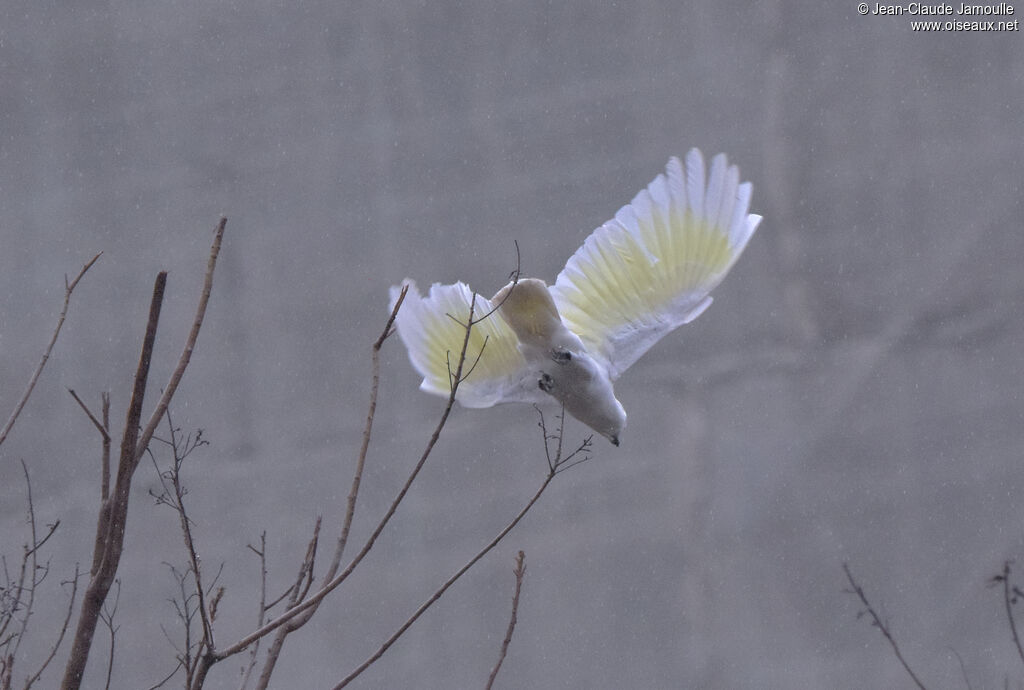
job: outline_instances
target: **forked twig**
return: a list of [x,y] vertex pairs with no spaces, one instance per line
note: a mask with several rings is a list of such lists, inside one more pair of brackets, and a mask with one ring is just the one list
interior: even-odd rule
[[850,593],[856,594],[865,609],[859,613],[858,617],[866,613],[871,618],[873,626],[879,629],[892,648],[896,657],[915,684],[922,690],[926,690],[926,686],[922,683],[906,661],[894,637],[868,600],[863,590],[855,580],[847,563],[842,564],[843,569],[851,588]]
[[[217,662],[238,653],[263,636],[285,624],[294,617],[316,606],[351,574],[372,548],[409,490],[436,444],[453,408],[462,367],[460,363],[456,375],[456,380],[444,410],[420,458],[387,510],[361,549],[344,570],[326,582],[310,597],[262,626],[228,647],[207,655],[200,667],[192,690],[196,690],[201,686],[210,667]],[[465,351],[469,341],[470,329],[467,330],[463,341],[461,363],[465,361]],[[470,305],[470,324],[472,320],[475,303],[475,298]]]
[[1010,585],[1011,563],[1008,559],[1004,564],[1003,570],[1001,574],[994,576],[989,580],[990,584],[1002,584],[1004,604],[1006,614],[1014,644],[1019,657],[1024,663],[1024,651],[1018,631],[1012,609],[1013,605],[1022,592],[1016,587]]
[[[422,454],[393,501],[358,553],[340,573],[336,573],[348,537],[374,418],[379,374],[377,354],[383,342],[393,331],[393,323],[408,288],[403,288],[384,330],[374,346],[374,376],[370,407],[345,520],[334,558],[323,579],[323,584],[308,598],[303,597],[284,613],[264,624],[232,645],[220,650],[210,650],[201,658],[191,685],[193,690],[201,687],[210,668],[214,664],[244,650],[274,630],[279,630],[278,635],[282,636],[304,624],[312,615],[323,599],[349,576],[372,548],[408,492],[435,446],[453,408],[460,383],[465,379],[466,357],[472,328],[493,313],[493,309],[481,317],[474,319],[478,294],[472,296],[457,365],[451,376],[452,383],[446,406]],[[513,282],[518,281],[519,248],[516,243],[517,269],[513,273]],[[268,651],[268,662],[262,675],[266,677],[273,664]]]
[[[379,659],[412,625],[424,613],[442,597],[444,593],[481,559],[501,542],[504,538],[525,516],[541,497],[552,481],[561,471],[565,462],[580,453],[588,456],[591,439],[587,438],[569,455],[564,458],[556,456],[549,465],[549,471],[537,491],[514,518],[485,546],[443,584],[365,661],[338,684],[333,689],[341,690]],[[578,460],[570,464],[576,465],[583,461]]]
[[[74,605],[76,597],[79,574],[79,566],[76,564],[74,576],[71,581],[72,590],[64,620],[58,634],[58,638],[52,646],[50,651],[46,659],[34,675],[26,681],[24,688],[28,690],[35,681],[37,681],[44,671],[52,661],[56,654],[69,628],[70,622],[74,609]],[[107,687],[109,688],[109,673]]]
[[[260,562],[260,596],[257,620],[257,627],[261,627],[264,622],[267,609],[266,600],[267,571],[266,560],[266,530],[260,534],[260,546],[258,550],[250,544],[248,548],[258,555]],[[248,687],[248,682],[257,663],[260,639],[252,644],[249,661],[246,666],[238,690],[243,690]]]
[[142,349],[129,404],[121,445],[116,479],[111,493],[102,503],[96,529],[91,577],[85,593],[71,652],[65,670],[62,686],[63,690],[74,690],[80,686],[101,611],[117,571],[123,549],[125,528],[132,480],[139,461],[177,388],[191,357],[204,317],[212,286],[213,275],[227,219],[222,217],[214,234],[197,312],[183,351],[155,410],[140,435],[139,428],[144,398],[166,282],[166,272],[158,273],[154,286]]
[[117,590],[114,596],[114,601],[111,607],[104,606],[104,610],[101,616],[101,620],[107,628],[109,633],[109,649],[108,662],[106,676],[105,690],[109,690],[111,686],[112,674],[116,648],[116,635],[120,626],[115,626],[114,621],[117,611],[121,589],[120,580],[116,578],[115,582]]
[[84,265],[77,276],[69,283],[65,274],[65,292],[63,304],[55,329],[39,363],[33,373],[26,388],[0,433],[0,446],[4,442],[31,395],[36,384],[52,352],[67,315],[71,296],[74,289],[85,274],[99,258],[103,254],[100,252]]
[[189,363],[203,323],[212,288],[214,272],[227,221],[227,217],[222,217],[214,234],[214,239],[211,247],[203,285],[193,323],[181,355],[160,399],[145,428],[139,436],[135,450],[136,462],[141,457],[171,400]]
[[[394,331],[394,323],[410,287],[406,284],[402,288],[380,335],[373,344],[371,350],[372,383],[366,420],[349,494],[347,498],[346,511],[341,530],[334,553],[323,578],[325,583],[333,579],[338,571],[349,538],[367,455],[372,436],[372,432],[376,411],[380,377],[380,351],[385,341]],[[267,686],[287,635],[301,627],[313,616],[318,606],[314,605],[279,629],[269,649],[256,690]],[[307,592],[303,592],[302,597],[289,603],[290,608],[303,599]],[[264,622],[261,618],[257,627],[263,627]],[[317,520],[317,535],[321,523]]]

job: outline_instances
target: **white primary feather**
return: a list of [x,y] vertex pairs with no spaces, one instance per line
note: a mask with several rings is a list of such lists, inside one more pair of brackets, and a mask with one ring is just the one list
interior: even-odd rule
[[724,154],[714,157],[710,177],[705,187],[705,166],[699,150],[688,153],[685,174],[677,157],[669,160],[665,175],[659,175],[626,206],[588,237],[581,248],[572,256],[550,290],[565,325],[583,340],[591,354],[604,361],[613,381],[668,332],[698,317],[711,303],[710,291],[719,284],[740,254],[762,217],[748,214],[751,184],[739,184],[738,168],[727,165]]
[[[487,407],[503,402],[537,402],[554,396],[573,414],[616,444],[627,420],[610,384],[664,335],[697,317],[711,304],[710,291],[719,284],[743,250],[762,217],[748,213],[752,185],[739,182],[738,168],[729,166],[724,155],[715,156],[707,177],[702,153],[693,148],[687,156],[685,170],[678,158],[670,158],[665,174],[659,175],[612,219],[593,232],[569,260],[552,287],[537,279],[523,279],[517,286],[508,285],[490,300],[475,295],[474,319],[457,399],[466,407]],[[397,317],[397,329],[414,367],[424,377],[420,389],[440,395],[449,396],[474,294],[465,284],[433,285],[425,298],[408,279],[409,292]],[[401,288],[392,287],[391,302],[393,307]],[[476,324],[476,320],[498,306],[498,310]]]

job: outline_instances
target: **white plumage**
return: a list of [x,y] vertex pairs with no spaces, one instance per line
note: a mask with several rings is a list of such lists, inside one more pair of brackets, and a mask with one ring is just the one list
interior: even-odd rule
[[[743,250],[762,217],[748,213],[751,183],[740,183],[738,168],[728,165],[724,154],[715,155],[706,180],[703,155],[694,148],[687,156],[685,170],[677,158],[613,218],[592,233],[570,259],[550,288],[540,279],[522,279],[501,289],[490,301],[477,295],[474,313],[477,318],[501,304],[493,315],[472,327],[466,357],[466,372],[475,361],[474,368],[459,386],[456,399],[466,407],[487,407],[504,402],[539,402],[554,396],[572,415],[617,445],[627,418],[611,384],[665,334],[697,317],[711,304],[710,291],[719,284]],[[410,289],[397,317],[397,329],[415,369],[424,377],[420,389],[443,396],[451,394],[450,376],[461,350],[473,292],[465,284],[443,285],[435,283],[424,298],[412,280],[405,280]],[[402,288],[397,286],[390,290],[392,306]]]

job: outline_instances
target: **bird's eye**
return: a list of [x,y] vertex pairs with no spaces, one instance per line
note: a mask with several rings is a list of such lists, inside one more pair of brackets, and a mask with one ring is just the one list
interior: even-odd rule
[[561,364],[565,364],[572,360],[572,356],[571,352],[564,350],[552,350],[551,355],[552,359],[557,363]]

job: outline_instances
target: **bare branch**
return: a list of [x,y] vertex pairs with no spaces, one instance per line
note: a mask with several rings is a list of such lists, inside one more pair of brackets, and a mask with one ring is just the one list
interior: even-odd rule
[[178,432],[173,425],[169,407],[166,414],[170,435],[169,443],[173,456],[173,466],[170,472],[170,479],[174,493],[172,506],[178,514],[182,534],[188,555],[195,586],[198,610],[203,631],[203,641],[208,649],[214,649],[212,618],[207,609],[205,592],[203,588],[200,564],[184,502],[185,490],[181,482],[180,471],[184,460],[198,445],[205,445],[201,438],[201,431],[197,433],[195,441],[190,443],[191,439],[187,439],[184,449],[178,449]]
[[182,353],[157,406],[138,440],[135,450],[136,463],[141,457],[170,402],[190,361],[205,315],[212,289],[214,271],[227,221],[227,217],[222,217],[215,232],[213,243],[211,247],[203,286],[193,323]]
[[1016,587],[1011,587],[1010,580],[1011,569],[1010,560],[1004,561],[1004,567],[1002,573],[991,578],[990,584],[1002,584],[1004,603],[1007,618],[1016,650],[1023,663],[1024,661],[1024,650],[1017,629],[1012,609],[1012,605],[1016,602],[1018,595],[1018,591]]
[[948,648],[950,651],[957,659],[961,673],[963,679],[967,690],[973,690],[964,662],[960,654],[956,650],[956,649],[950,646]]
[[97,429],[101,435],[102,441],[101,472],[101,500],[105,501],[109,495],[110,467],[110,455],[111,437],[109,433],[109,393],[102,393],[101,400],[103,421],[101,424],[73,389],[67,388],[70,394],[79,405]]
[[865,608],[859,615],[866,613],[870,616],[873,625],[879,629],[892,648],[896,657],[915,684],[922,690],[927,690],[924,685],[913,671],[903,656],[895,639],[868,600],[863,590],[855,580],[848,565],[844,563],[842,567],[851,587],[851,593],[855,594]]
[[[278,629],[267,651],[266,659],[260,676],[256,685],[256,690],[263,690],[267,688],[287,636],[305,624],[315,612],[315,606],[302,614],[293,618]],[[318,517],[315,524],[313,535],[307,547],[306,554],[288,598],[288,609],[294,608],[297,603],[305,599],[313,582],[313,568],[318,547],[321,518]]]
[[69,284],[65,275],[65,291],[64,300],[55,329],[39,363],[34,371],[22,396],[0,433],[0,445],[2,445],[27,402],[51,354],[63,325],[67,314],[72,293],[78,283],[85,274],[99,258],[103,254],[100,252],[85,264],[77,276]]
[[149,688],[148,690],[157,690],[162,687],[174,677],[180,668],[182,668],[182,663],[180,659],[174,669],[161,680]]
[[388,336],[393,332],[393,324],[408,292],[409,285],[403,285],[398,298],[379,338],[374,342],[371,353],[372,367],[372,379],[370,399],[360,450],[357,458],[356,467],[347,501],[346,513],[335,553],[325,578],[330,581],[338,568],[349,537],[366,458],[371,439],[376,409],[380,375],[379,352]]
[[[349,537],[362,476],[371,439],[376,410],[380,374],[379,353],[385,341],[393,331],[393,324],[408,292],[409,286],[404,284],[383,330],[371,348],[372,378],[370,398],[365,426],[347,503],[346,512],[334,555],[323,578],[325,583],[333,579],[339,567]],[[303,626],[315,613],[317,606],[313,606],[301,615],[293,618],[287,625],[280,627],[269,650],[256,690],[266,688],[287,635]],[[305,591],[301,598],[290,603],[290,609],[300,600],[305,598]],[[321,524],[318,518],[316,528],[317,535]]]
[[208,654],[199,668],[193,688],[201,687],[209,668],[215,663],[240,652],[257,640],[286,623],[294,617],[318,606],[322,600],[351,574],[371,549],[404,498],[435,446],[453,408],[470,336],[476,299],[475,293],[470,305],[469,320],[470,326],[465,332],[455,381],[442,414],[420,458],[386,512],[360,551],[343,571],[327,581],[309,598],[265,624],[229,647]]
[[[37,537],[37,530],[30,476],[25,461],[21,460],[22,467],[26,484],[26,497],[31,546],[24,545],[17,589],[17,593],[14,598],[14,605],[16,610],[19,602],[24,611],[14,643],[12,657],[17,659],[18,651],[27,634],[28,625],[33,613],[36,588],[42,578],[37,578],[39,571],[37,554],[41,544]],[[28,601],[21,601],[27,589]],[[28,584],[25,588],[26,573]]]
[[442,585],[365,661],[338,684],[334,686],[334,690],[341,690],[379,659],[411,626],[424,613],[464,574],[489,552],[513,529],[540,498],[556,475],[555,471],[549,471],[539,488],[533,496],[508,525],[507,525],[484,547]]
[[[257,628],[263,625],[267,609],[266,602],[266,584],[267,578],[266,555],[266,534],[264,530],[260,536],[260,546],[258,550],[250,544],[248,548],[258,555],[260,562],[260,597],[257,621]],[[248,682],[255,667],[258,655],[260,639],[253,643],[250,653],[250,659],[243,673],[239,689],[243,690],[248,686]]]
[[131,481],[137,465],[134,455],[138,426],[166,281],[166,272],[160,272],[155,281],[142,351],[135,378],[134,387],[127,415],[116,482],[113,495],[102,505],[95,538],[92,577],[84,597],[75,637],[62,684],[63,690],[72,690],[79,687],[84,673],[96,627],[105,600],[115,576],[122,552]]
[[67,388],[68,392],[79,405],[100,433],[105,440],[109,440],[109,434],[101,423],[93,414],[73,389]]
[[515,580],[515,585],[510,618],[505,637],[502,643],[498,660],[491,672],[486,685],[486,690],[491,690],[506,656],[517,621],[517,615],[522,584],[525,573],[525,552],[520,550],[515,560],[516,566],[514,570]]
[[124,544],[124,534],[132,479],[140,459],[178,386],[191,357],[203,320],[211,291],[213,274],[227,219],[222,218],[215,232],[197,312],[183,352],[156,408],[140,436],[139,429],[143,402],[166,280],[166,272],[159,273],[155,283],[141,356],[128,409],[115,483],[112,494],[102,504],[97,527],[91,580],[85,594],[70,657],[66,666],[62,689],[72,690],[80,686],[101,609],[116,574]]
[[111,439],[109,435],[110,423],[110,395],[108,391],[101,394],[101,403],[104,429],[108,432],[104,439],[102,444],[101,467],[101,500],[105,502],[109,499],[110,481],[110,459]]
[[116,636],[119,626],[114,626],[114,620],[117,610],[121,588],[120,579],[115,579],[116,591],[113,605],[108,608],[105,603],[101,616],[101,620],[108,629],[109,637],[109,650],[105,689],[110,690],[116,645]]
[[57,639],[51,648],[49,655],[34,675],[26,681],[25,690],[27,690],[42,674],[52,661],[60,647],[70,625],[70,621],[73,614],[75,601],[77,592],[78,579],[80,574],[78,565],[76,564],[74,576],[71,581],[72,589],[65,618],[59,631]]
[[[493,309],[482,317],[474,319],[477,296],[475,292],[471,299],[464,336],[450,393],[445,408],[421,456],[393,501],[359,552],[342,572],[334,574],[340,564],[341,554],[347,541],[358,488],[369,442],[376,402],[376,387],[380,371],[375,368],[374,385],[371,395],[371,403],[366,430],[350,498],[350,509],[346,514],[346,520],[335,557],[319,589],[311,596],[299,602],[279,616],[264,624],[234,644],[222,650],[211,650],[204,657],[199,666],[191,687],[195,689],[201,687],[209,668],[215,663],[240,652],[274,630],[286,625],[294,630],[302,625],[311,617],[322,600],[349,576],[370,551],[403,500],[434,448],[453,408],[459,386],[464,378],[463,373],[466,363],[466,355],[473,326],[493,314]],[[405,294],[404,290],[395,306],[385,328],[374,349],[374,355],[391,331],[391,327]],[[518,244],[517,247],[517,268],[513,275],[514,281],[518,281]]]

